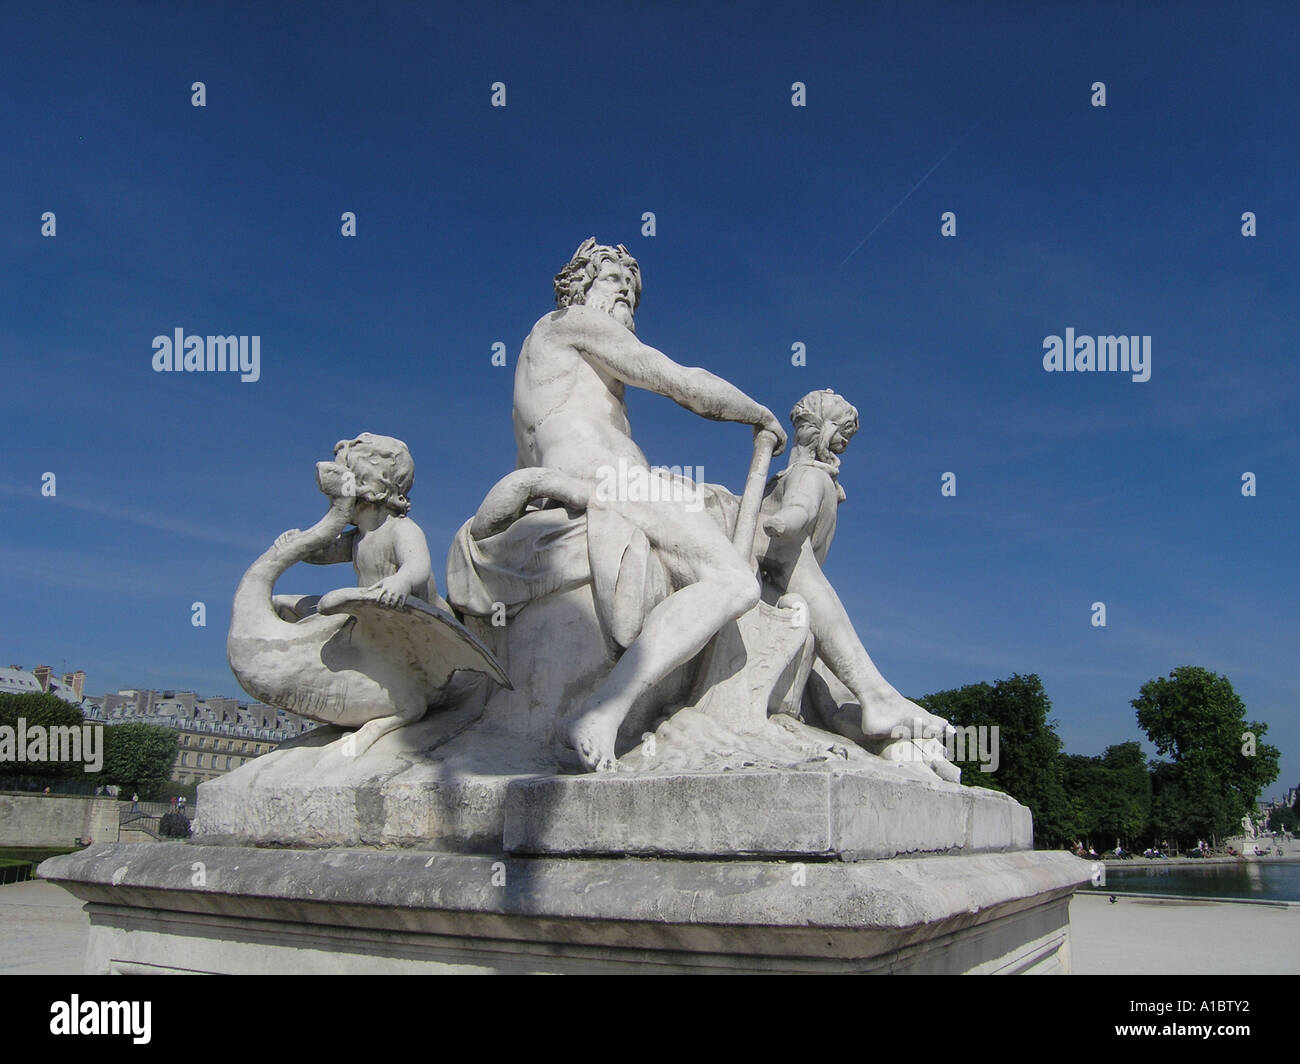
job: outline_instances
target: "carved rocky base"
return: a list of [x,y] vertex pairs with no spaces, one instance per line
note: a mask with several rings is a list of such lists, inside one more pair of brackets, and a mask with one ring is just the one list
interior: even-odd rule
[[885,761],[838,737],[781,715],[759,719],[742,732],[692,709],[681,710],[644,743],[624,756],[616,773],[558,775],[546,743],[520,744],[515,730],[485,724],[478,706],[468,702],[386,736],[362,756],[349,758],[338,753],[338,729],[322,729],[201,786],[194,841],[205,844],[292,847],[407,847],[454,852],[574,855],[756,856],[859,859],[915,854],[950,854],[1023,850],[1033,846],[1030,811],[1002,793],[943,781],[921,763]]
[[505,791],[504,848],[511,853],[544,855],[837,858],[848,862],[920,854],[968,854],[1032,849],[1032,819],[1029,810],[1003,793],[904,776],[896,766],[878,760],[849,772],[825,765],[797,771],[745,771],[660,775],[653,774],[560,776],[512,782]]
[[849,763],[833,757],[792,767],[657,773],[648,771],[575,775],[485,772],[423,760],[394,773],[348,780],[347,786],[306,776],[245,776],[239,788],[235,776],[204,785],[194,841],[207,844],[306,847],[349,846],[413,847],[439,851],[566,855],[734,857],[743,856],[834,858],[851,861],[919,854],[961,854],[1024,850],[1033,847],[1030,811],[1005,794],[941,781],[922,767],[888,762],[864,754]]
[[88,973],[553,973],[688,972],[1065,973],[1069,971],[1068,898],[1089,876],[1089,865],[1061,852],[1025,852],[851,862],[816,862],[542,858],[409,852],[272,850],[169,843],[105,845],[46,861],[39,872],[90,904],[91,931],[86,963]]

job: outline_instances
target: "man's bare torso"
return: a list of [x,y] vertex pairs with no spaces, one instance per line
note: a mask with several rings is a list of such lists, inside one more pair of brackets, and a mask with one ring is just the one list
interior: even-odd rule
[[579,305],[547,314],[534,325],[521,350],[515,377],[513,411],[519,468],[545,467],[559,470],[589,482],[597,478],[599,468],[617,464],[620,459],[638,467],[648,465],[644,455],[631,437],[622,382],[590,363],[574,341],[589,330],[589,316],[605,313]]

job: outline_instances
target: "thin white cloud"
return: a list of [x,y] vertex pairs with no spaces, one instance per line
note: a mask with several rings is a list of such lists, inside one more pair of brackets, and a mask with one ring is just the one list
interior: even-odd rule
[[[228,535],[224,530],[206,525],[148,512],[134,507],[127,507],[63,495],[55,495],[42,501],[51,505],[62,506],[98,517],[124,522],[170,534],[260,553],[270,545],[266,542]],[[33,499],[38,496],[34,488],[20,489],[10,485],[0,484],[0,495]]]

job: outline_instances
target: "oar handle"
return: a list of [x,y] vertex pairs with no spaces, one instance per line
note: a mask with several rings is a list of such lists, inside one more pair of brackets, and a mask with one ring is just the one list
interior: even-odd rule
[[741,556],[747,563],[752,561],[753,545],[770,462],[777,438],[771,431],[764,429],[756,433],[753,456],[742,495],[733,538],[733,542]]

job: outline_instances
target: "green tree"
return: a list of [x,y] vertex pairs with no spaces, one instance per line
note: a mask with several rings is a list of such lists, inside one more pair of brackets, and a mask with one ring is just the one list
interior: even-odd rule
[[1145,683],[1133,703],[1139,723],[1161,755],[1173,760],[1156,765],[1153,775],[1153,824],[1158,837],[1189,843],[1204,837],[1219,837],[1238,831],[1241,816],[1254,813],[1259,792],[1278,777],[1280,750],[1261,741],[1268,730],[1266,724],[1246,720],[1246,707],[1226,677],[1195,666],[1180,666],[1168,675]]
[[1157,845],[1171,839],[1188,846],[1201,839],[1213,840],[1222,835],[1240,831],[1239,817],[1234,817],[1232,804],[1223,789],[1200,765],[1180,765],[1172,762],[1157,762],[1153,768],[1152,779],[1153,787],[1152,828]]
[[1107,747],[1100,759],[1109,776],[1110,786],[1101,808],[1105,831],[1115,829],[1122,840],[1133,842],[1145,837],[1149,831],[1153,792],[1151,774],[1140,744],[1135,740]]
[[178,743],[177,733],[169,728],[138,723],[123,723],[105,728],[104,782],[117,785],[126,793],[138,793],[142,799],[151,800],[164,789],[175,760]]
[[1300,828],[1300,799],[1294,807],[1280,806],[1271,810],[1266,827],[1271,831],[1287,831],[1295,834]]
[[1108,775],[1098,758],[1081,755],[1062,755],[1062,780],[1070,805],[1072,826],[1071,841],[1075,838],[1104,847],[1105,834],[1098,829],[1103,822],[1103,807],[1105,803]]
[[[14,729],[15,744],[21,719],[27,727],[79,727],[85,722],[78,708],[49,693],[34,692],[21,694],[0,693],[0,726]],[[84,762],[57,761],[29,762],[19,757],[16,749],[12,761],[7,755],[0,759],[0,779],[20,777],[34,777],[51,781],[84,774]]]
[[993,684],[979,683],[924,696],[915,701],[949,720],[954,726],[998,727],[998,768],[992,772],[982,772],[974,754],[957,763],[963,768],[962,783],[1005,791],[1030,808],[1033,815],[1035,844],[1041,847],[1059,847],[1078,834],[1073,808],[1065,790],[1061,742],[1048,718],[1052,706],[1037,675],[1016,675]]
[[1079,832],[1101,848],[1109,848],[1110,840],[1117,839],[1133,848],[1135,843],[1149,836],[1152,798],[1151,776],[1139,743],[1128,742],[1108,747],[1100,757],[1067,754],[1063,760],[1065,786],[1073,807]]

